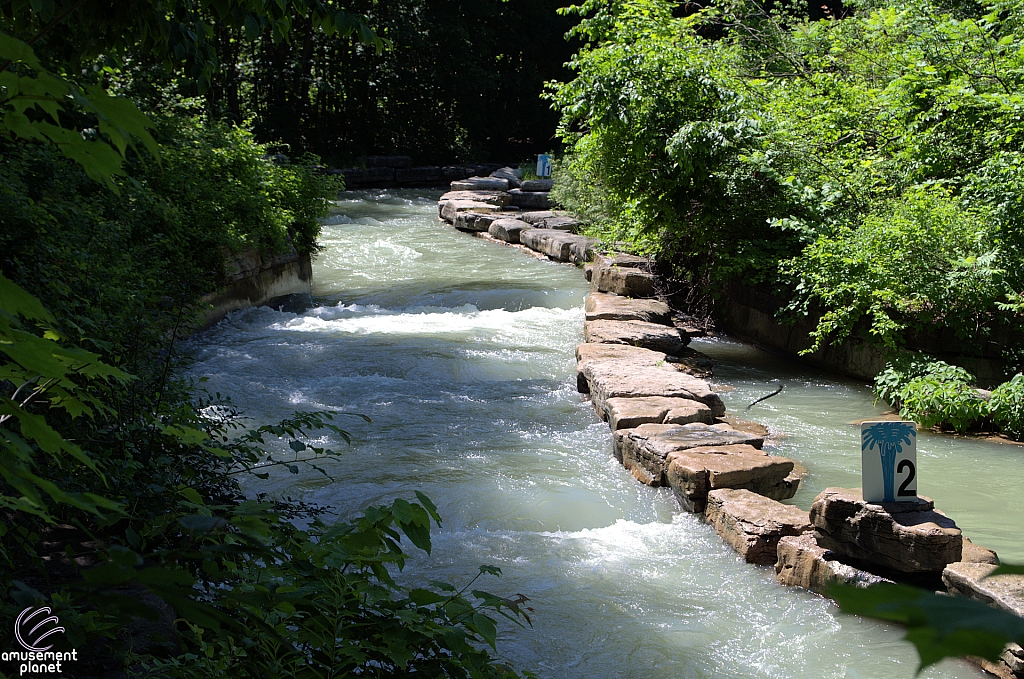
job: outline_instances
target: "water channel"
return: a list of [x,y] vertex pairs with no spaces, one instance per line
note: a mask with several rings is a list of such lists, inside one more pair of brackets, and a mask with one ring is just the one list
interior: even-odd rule
[[[322,440],[345,453],[327,464],[333,483],[312,472],[274,475],[260,489],[331,506],[342,517],[356,514],[367,505],[422,490],[436,502],[444,519],[431,557],[418,556],[403,577],[466,582],[483,563],[500,566],[505,575],[482,587],[502,594],[525,593],[536,608],[532,630],[505,625],[499,639],[500,654],[518,667],[550,679],[751,677],[766,678],[911,678],[917,658],[899,628],[843,615],[820,596],[777,586],[771,569],[743,564],[708,525],[678,510],[668,490],[641,486],[614,460],[607,427],[575,389],[573,348],[581,339],[586,283],[579,270],[457,232],[436,220],[436,192],[391,191],[342,194],[326,224],[314,269],[315,293],[312,307],[292,310],[260,308],[237,312],[192,341],[195,375],[209,377],[207,388],[227,394],[255,420],[269,421],[303,408],[368,414],[374,422],[345,418],[354,443]],[[826,485],[859,486],[858,430],[847,423],[879,413],[864,385],[829,377],[727,340],[700,340],[693,345],[718,359],[714,381],[733,389],[722,394],[732,413],[784,382],[785,390],[748,413],[779,436],[775,450],[809,467],[807,485],[793,501],[805,508]],[[927,435],[919,442],[920,489],[955,519],[970,537],[1011,560],[1024,561],[1019,530],[1024,521],[1017,490],[1024,487],[1024,449]],[[958,660],[927,669],[921,677],[978,677],[980,673]]]

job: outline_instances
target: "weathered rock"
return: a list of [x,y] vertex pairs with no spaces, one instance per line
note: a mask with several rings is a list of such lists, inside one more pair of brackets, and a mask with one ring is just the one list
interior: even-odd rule
[[529,224],[534,225],[539,223],[546,219],[557,217],[556,213],[548,210],[542,211],[525,211],[521,214],[520,218]]
[[553,229],[567,231],[573,231],[580,225],[576,220],[569,217],[561,216],[554,216],[542,220],[535,225],[539,228]]
[[599,244],[598,240],[586,237],[579,236],[578,240],[574,241],[570,247],[570,261],[575,264],[581,266],[591,261],[595,255],[595,247]]
[[580,243],[584,243],[588,240],[582,236],[578,236],[561,231],[532,228],[520,231],[520,243],[557,261],[566,262],[572,261],[572,245]]
[[540,179],[536,180],[523,180],[521,187],[524,192],[549,192],[553,187],[554,182],[550,179]]
[[507,180],[510,188],[521,188],[522,181],[519,175],[519,171],[510,167],[503,167],[490,173],[490,177],[498,178]]
[[436,184],[444,181],[444,176],[441,168],[437,166],[424,166],[422,167],[408,168],[395,170],[395,178],[397,182],[404,184]]
[[963,545],[962,547],[961,562],[998,565],[1000,562],[995,551],[976,544],[965,536],[962,539]]
[[860,489],[827,488],[814,500],[810,514],[816,537],[821,546],[840,554],[906,573],[941,571],[946,565],[960,560],[962,549],[962,534],[952,520],[934,509],[933,501],[920,497],[917,502],[868,503],[863,500]]
[[787,536],[780,539],[777,548],[777,560],[775,566],[776,577],[780,584],[788,586],[797,586],[814,591],[822,592],[833,583],[851,585],[864,588],[874,584],[892,581],[840,562],[834,553],[818,545],[812,533],[805,533],[798,536]]
[[592,286],[599,291],[630,297],[646,298],[655,296],[657,278],[650,270],[651,262],[643,258],[626,255],[607,256],[597,255],[594,261],[594,268],[591,280]]
[[674,327],[640,321],[595,320],[584,322],[584,338],[587,342],[619,344],[643,347],[669,354],[681,353],[690,339],[683,339]]
[[512,189],[509,191],[510,197],[510,203],[524,209],[533,210],[545,210],[550,209],[551,203],[547,192],[524,191],[520,189]]
[[455,228],[466,231],[477,232],[483,232],[487,231],[491,223],[495,220],[497,213],[486,214],[474,212],[460,212],[455,214],[452,224]]
[[605,403],[608,398],[621,397],[663,396],[686,398],[703,402],[711,408],[713,415],[718,416],[725,414],[724,403],[705,381],[674,369],[671,364],[661,363],[649,364],[649,356],[633,354],[617,358],[583,361],[578,365],[578,372],[584,376],[595,407],[599,413],[606,413]]
[[[647,423],[633,428],[616,430],[613,434],[615,448],[628,470],[638,467],[644,471],[648,478],[642,479],[645,483],[656,486],[665,485],[665,475],[668,457],[672,454],[697,448],[699,454],[708,453],[707,458],[748,455],[763,443],[761,439],[736,432],[723,432],[700,422],[683,425],[659,424]],[[701,502],[709,489],[715,487],[735,487],[727,484],[701,488]],[[776,480],[781,480],[792,468],[791,464]],[[759,458],[767,455],[759,451],[754,454]],[[741,445],[749,446],[751,450],[735,447]]]
[[767,565],[776,563],[778,543],[782,537],[800,535],[811,530],[807,512],[793,506],[786,505],[744,489],[720,489],[709,492],[704,515],[722,538],[729,544],[749,563]]
[[774,457],[749,445],[712,445],[672,451],[665,457],[663,478],[666,485],[670,486],[684,509],[699,513],[704,512],[708,493],[719,488],[735,488],[746,489],[765,496],[779,485],[791,472],[794,462],[786,458]]
[[458,180],[451,182],[451,187],[452,191],[491,192],[504,192],[509,190],[509,183],[507,179],[496,178],[492,177],[470,177],[463,180]]
[[1024,618],[1024,575],[1005,575],[989,576],[996,569],[998,565],[985,563],[968,563],[963,561],[949,564],[942,572],[942,579],[950,593],[960,595],[980,601]]
[[488,233],[492,236],[500,240],[511,243],[520,243],[520,233],[529,226],[522,220],[503,218],[491,222],[488,229]]
[[633,299],[617,295],[593,291],[587,297],[585,303],[585,320],[641,321],[666,325],[672,325],[671,310],[668,304],[659,300],[649,299]]
[[509,198],[508,193],[497,191],[450,191],[443,194],[439,199],[439,203],[457,201],[482,203],[500,207],[505,206],[509,204]]
[[464,212],[487,213],[500,213],[503,209],[499,206],[482,202],[472,201],[453,200],[451,201],[445,201],[439,204],[439,214],[442,219],[450,223],[454,223],[458,214]]
[[635,398],[610,398],[605,403],[609,423],[612,430],[634,428],[646,423],[665,424],[684,424],[699,422],[710,424],[713,420],[710,408],[705,404],[689,399],[654,396]]

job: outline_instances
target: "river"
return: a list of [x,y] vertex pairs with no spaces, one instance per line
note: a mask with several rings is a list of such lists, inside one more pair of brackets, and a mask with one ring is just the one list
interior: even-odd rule
[[[668,489],[651,489],[636,482],[612,457],[609,430],[575,388],[573,347],[581,340],[586,283],[579,270],[457,232],[436,220],[436,192],[394,191],[343,194],[327,220],[314,268],[315,296],[310,307],[238,311],[191,342],[194,375],[208,377],[207,389],[227,394],[255,421],[270,421],[302,408],[368,414],[373,423],[344,417],[353,445],[326,437],[320,441],[344,453],[324,464],[333,481],[312,472],[274,474],[255,489],[328,505],[344,518],[369,505],[422,490],[435,501],[444,519],[431,556],[419,554],[402,577],[466,582],[482,563],[500,566],[504,575],[481,586],[499,594],[525,593],[535,609],[533,629],[505,625],[499,637],[499,654],[518,667],[550,679],[751,677],[766,678],[913,678],[917,657],[898,627],[841,615],[824,597],[776,585],[772,569],[747,565],[699,518],[679,511]],[[780,436],[776,452],[795,458],[811,470],[806,487],[793,501],[804,508],[823,487],[859,484],[858,430],[847,423],[880,412],[863,385],[823,376],[735,342],[702,339],[693,345],[719,359],[714,381],[736,388],[722,394],[733,413],[784,381],[785,390],[748,413]],[[1016,494],[1024,484],[1024,449],[927,435],[919,442],[920,492],[933,497],[977,542],[1024,562],[1018,531],[1024,520]],[[948,660],[923,672],[922,677],[980,677],[966,663]]]

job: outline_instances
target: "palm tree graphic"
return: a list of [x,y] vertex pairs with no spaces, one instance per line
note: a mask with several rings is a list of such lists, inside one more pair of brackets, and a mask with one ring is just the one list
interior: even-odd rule
[[877,447],[880,453],[884,487],[884,501],[889,502],[895,501],[894,493],[895,465],[897,453],[902,453],[904,444],[911,444],[911,437],[916,437],[916,431],[911,424],[903,422],[880,422],[869,427],[863,432],[862,443],[862,451]]

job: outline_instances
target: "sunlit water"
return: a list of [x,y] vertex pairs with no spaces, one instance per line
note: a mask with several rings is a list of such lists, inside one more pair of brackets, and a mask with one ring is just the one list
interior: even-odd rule
[[[344,417],[353,445],[326,437],[320,441],[343,451],[343,457],[323,463],[333,481],[308,470],[275,475],[259,489],[330,506],[344,518],[373,503],[423,490],[436,502],[444,519],[431,556],[419,555],[404,577],[467,582],[481,563],[500,566],[504,575],[481,586],[497,593],[529,595],[535,609],[533,629],[505,625],[498,642],[501,655],[516,665],[550,678],[851,677],[913,677],[917,658],[898,628],[842,615],[822,597],[776,585],[772,570],[743,564],[708,525],[678,510],[669,492],[637,484],[612,457],[609,431],[575,389],[573,348],[581,339],[586,283],[578,270],[456,232],[436,220],[436,193],[365,192],[339,200],[321,238],[325,249],[314,264],[314,305],[300,313],[263,308],[237,312],[192,342],[196,375],[207,376],[209,389],[226,393],[257,421],[268,421],[302,408],[368,414],[373,423]],[[799,370],[736,344],[718,341],[698,344],[722,360],[715,379],[738,388],[723,395],[733,410],[775,388],[765,382],[780,376],[787,388],[749,413],[785,435],[776,451],[799,459],[812,470],[807,488],[794,501],[805,508],[821,487],[858,484],[857,430],[844,423],[875,414],[866,388]],[[1024,480],[1019,449],[930,437],[920,441],[921,492],[932,496],[979,542],[1021,560],[1016,531],[1023,522],[1011,494]],[[974,669],[949,660],[922,677],[975,677]]]

